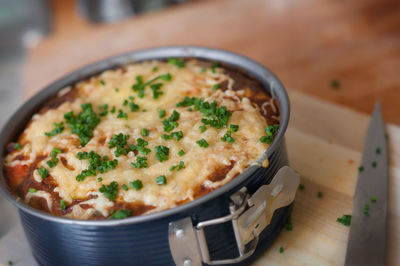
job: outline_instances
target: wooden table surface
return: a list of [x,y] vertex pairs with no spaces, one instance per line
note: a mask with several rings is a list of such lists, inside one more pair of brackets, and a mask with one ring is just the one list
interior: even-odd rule
[[[52,1],[54,13],[54,29],[52,35],[46,38],[36,47],[30,50],[25,68],[25,99],[47,84],[77,68],[106,57],[137,49],[166,45],[201,45],[225,49],[243,54],[260,62],[275,72],[289,90],[299,90],[323,99],[367,113],[371,112],[377,99],[382,100],[384,118],[389,122],[400,125],[400,1],[396,0],[252,0],[200,0],[163,10],[131,18],[114,24],[96,25],[85,22],[76,12],[75,1]],[[340,84],[339,89],[332,89],[331,80],[337,80]]]

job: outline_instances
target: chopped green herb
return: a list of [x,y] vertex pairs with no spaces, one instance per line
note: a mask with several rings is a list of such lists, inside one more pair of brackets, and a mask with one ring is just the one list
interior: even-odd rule
[[135,112],[139,110],[140,106],[139,108],[139,105],[138,105],[133,102],[129,102],[129,105],[131,112]]
[[322,198],[323,197],[323,193],[322,192],[318,192],[317,195],[318,198]]
[[143,109],[142,112],[147,112],[147,109]]
[[304,184],[300,184],[299,186],[299,190],[303,191],[304,189],[305,191],[305,187],[306,188]]
[[[166,73],[168,74],[160,75],[158,76],[145,83],[144,84],[143,79],[141,75],[136,76],[136,84],[132,85],[132,87],[133,91],[137,92],[139,98],[143,98],[144,96],[145,87],[149,85],[151,86],[153,83],[159,79],[161,79],[165,81],[169,81],[173,78],[172,77],[170,73]],[[156,85],[153,89],[152,87],[153,92],[156,91],[157,91],[158,96],[155,97],[157,97],[162,93],[157,90],[160,89],[161,85]],[[153,96],[154,98],[154,93]]]
[[374,169],[377,165],[377,162],[375,161],[374,160],[371,164],[373,168],[374,166]]
[[113,148],[116,147],[116,151],[115,149],[114,154],[117,158],[118,157],[121,155],[126,155],[130,150],[129,148],[125,148],[125,147],[127,144],[127,140],[129,139],[129,135],[125,135],[122,133],[118,133],[120,134],[114,134],[112,138],[108,143],[109,144],[109,148]]
[[371,200],[372,203],[376,203],[377,201],[377,200],[376,196],[371,196],[370,200]]
[[99,192],[104,193],[102,194],[110,200],[114,202],[118,192],[118,184],[116,181],[112,181],[109,185],[101,185],[103,186],[99,188]]
[[358,171],[359,169],[359,173],[360,172],[364,171],[364,167],[363,166],[359,166]]
[[279,250],[280,253],[284,253],[284,247],[281,246]]
[[203,125],[199,126],[200,133],[201,131],[202,133],[206,131],[207,129],[206,125]]
[[115,88],[115,92],[119,92],[119,88]]
[[179,119],[180,115],[176,110],[173,110],[172,114],[167,118],[163,120],[164,130],[164,131],[169,132],[176,128],[179,125],[177,121]]
[[139,191],[141,188],[142,190],[143,185],[141,180],[138,179],[132,182],[129,182],[129,186],[132,188],[134,188]]
[[340,219],[340,217],[336,220],[337,222],[342,224],[346,226],[350,226],[351,222],[351,217],[353,216],[349,215],[343,215]]
[[106,116],[108,113],[108,104],[104,104],[103,106],[99,106],[99,108],[101,112],[100,111],[99,116]]
[[149,131],[146,129],[142,129],[141,131],[141,135],[144,137],[148,136],[149,135]]
[[212,88],[213,90],[217,90],[220,86],[219,82],[218,84],[217,82]]
[[364,213],[364,215],[369,215],[369,211],[370,207],[367,203],[366,205],[365,203],[363,211]]
[[165,117],[166,113],[166,111],[164,110],[158,110],[158,115],[160,119]]
[[201,70],[201,72],[204,72],[202,73],[206,72],[206,68],[204,67],[202,67]]
[[212,73],[216,73],[216,69],[219,65],[219,62],[215,61],[214,61],[212,65],[211,71]]
[[48,132],[43,133],[48,137],[51,137],[56,135],[62,133],[65,128],[64,126],[64,122],[59,122],[61,123],[54,123],[53,126],[55,127],[52,131]]
[[265,128],[266,135],[261,137],[259,140],[263,143],[271,144],[275,136],[278,131],[279,127],[280,126],[276,124],[274,125],[270,125]]
[[293,226],[291,218],[291,216],[289,216],[286,223],[286,229],[287,231],[291,231],[293,230]]
[[166,73],[168,74],[162,75],[161,74],[160,78],[165,81],[171,81],[172,79],[172,77],[170,73]]
[[61,153],[61,150],[57,148],[53,148],[53,149],[50,156],[51,158],[52,159],[47,161],[47,165],[51,168],[55,167],[58,164],[59,160],[60,159],[56,158],[57,154]]
[[60,206],[61,210],[65,211],[67,207],[65,201],[64,200],[60,200]]
[[49,171],[45,168],[43,166],[39,168],[38,171],[39,174],[42,178],[43,179],[47,178],[48,174],[49,176]]
[[203,138],[203,139],[196,141],[196,142],[200,147],[207,148],[209,145],[207,141]]
[[173,138],[172,135],[164,134],[163,135],[162,133],[161,138],[166,141],[168,140],[171,140]]
[[15,150],[21,150],[22,148],[22,146],[18,143],[14,143],[14,146],[13,146]]
[[158,69],[158,67],[153,67],[152,72],[156,72]]
[[97,178],[98,183],[99,182],[102,182],[104,180],[102,179],[104,178],[101,177]]
[[137,140],[136,149],[141,152],[141,153],[146,155],[151,152],[151,150],[145,147],[148,145],[148,142],[141,138],[137,138]]
[[160,96],[164,94],[161,90],[161,88],[163,84],[161,83],[157,83],[155,84],[151,84],[150,87],[153,93],[153,99],[158,99],[159,97]]
[[185,154],[184,150],[181,149],[178,153],[179,156],[183,156]]
[[161,175],[157,177],[156,176],[155,180],[158,185],[165,185],[167,182],[165,175]]
[[188,110],[190,112],[194,111],[193,110],[192,107],[189,107]]
[[170,171],[175,171],[173,170],[179,171],[185,168],[184,162],[182,161],[180,161],[178,165],[172,166],[171,165]]
[[240,126],[236,125],[231,124],[230,127],[221,139],[221,140],[225,142],[230,142],[228,143],[233,144],[234,142],[234,138],[230,135],[234,132],[237,132],[239,128],[239,127]]
[[108,217],[109,220],[116,219],[124,219],[130,217],[132,215],[132,211],[128,209],[121,209],[116,212],[112,214]]
[[378,146],[376,149],[376,154],[380,154],[381,152],[381,150]]
[[128,104],[128,100],[126,98],[123,103],[123,106],[127,106]]
[[31,193],[34,193],[38,191],[34,188],[29,188],[29,190],[27,190]]
[[132,166],[135,168],[148,168],[147,158],[143,156],[137,156],[136,161],[136,163],[131,163],[131,167]]
[[389,135],[386,131],[385,133],[385,139],[388,140],[389,139]]
[[183,59],[177,58],[169,58],[168,62],[169,64],[174,65],[180,68],[181,68],[185,67],[185,63]]
[[85,146],[90,140],[93,136],[93,131],[96,126],[100,123],[100,119],[94,112],[92,108],[92,104],[89,103],[81,105],[82,111],[78,115],[74,115],[73,110],[65,114],[64,117],[67,123],[71,130],[71,133],[78,135],[81,141],[81,146]]
[[127,191],[129,189],[127,185],[125,184],[124,184],[121,186],[123,190]]
[[110,111],[111,113],[115,113],[116,109],[116,107],[114,105]]
[[104,86],[106,85],[105,81],[103,80],[99,80],[100,84]]
[[175,140],[179,141],[183,136],[183,135],[182,131],[176,131],[178,132],[173,132],[172,131],[171,136],[175,138]]
[[79,152],[76,157],[80,160],[88,159],[87,160],[89,161],[89,165],[88,169],[82,170],[82,172],[76,176],[76,180],[79,181],[83,181],[86,177],[90,176],[94,176],[98,173],[96,172],[103,173],[116,168],[119,162],[115,159],[111,161],[107,159],[109,158],[106,156],[101,157],[101,156],[93,151],[88,152]]
[[339,89],[340,87],[340,83],[337,79],[333,79],[330,84],[331,88],[335,90]]
[[13,261],[9,260],[8,263],[9,266],[10,266],[14,265]]
[[119,109],[118,113],[117,118],[122,118],[126,120],[128,119],[128,117],[127,113],[123,112],[123,110]]
[[165,146],[159,145],[161,146],[156,146],[155,149],[156,155],[156,159],[161,162],[168,160],[169,150],[169,148]]
[[217,101],[210,102],[206,102],[203,98],[199,99],[195,97],[190,98],[186,96],[183,101],[177,103],[176,106],[179,107],[186,107],[193,106],[195,111],[200,111],[204,117],[201,121],[204,125],[208,125],[217,129],[227,126],[230,116],[233,114],[227,110],[226,106],[217,107]]

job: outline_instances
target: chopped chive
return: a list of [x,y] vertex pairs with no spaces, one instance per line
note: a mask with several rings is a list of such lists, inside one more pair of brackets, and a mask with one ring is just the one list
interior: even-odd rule
[[105,81],[103,80],[99,80],[100,84],[104,86],[106,85]]
[[116,109],[116,107],[114,105],[110,111],[111,113],[115,113]]
[[179,171],[185,168],[184,162],[182,161],[180,161],[178,165],[172,166],[171,165],[170,171],[175,171],[173,170]]
[[143,185],[142,181],[138,179],[132,182],[129,182],[129,186],[132,188],[134,188],[139,191],[141,188],[142,190]]
[[377,162],[375,161],[374,160],[371,164],[373,168],[374,166],[374,169],[377,165]]
[[364,167],[363,166],[359,166],[358,171],[359,169],[359,173],[360,172],[364,171]]
[[14,265],[13,261],[9,260],[8,262],[8,266],[13,266]]
[[158,185],[165,185],[167,182],[165,175],[161,175],[157,177],[156,176],[155,180]]
[[377,201],[377,200],[376,196],[371,196],[370,200],[372,203],[376,203]]
[[369,215],[369,211],[370,207],[368,204],[365,204],[364,207],[363,212],[365,215]]
[[115,92],[119,92],[119,88],[115,88]]
[[169,64],[174,65],[180,68],[181,68],[185,67],[185,63],[183,59],[177,58],[169,58],[168,62]]
[[305,187],[306,188],[304,184],[300,184],[299,186],[299,190],[303,191],[304,189],[305,191]]
[[17,150],[21,150],[22,148],[22,147],[19,143],[15,143],[14,145],[14,149]]
[[201,147],[206,148],[210,145],[209,144],[204,138],[195,142]]
[[98,183],[99,182],[102,182],[104,180],[102,179],[104,178],[101,177],[97,178]]
[[284,251],[284,247],[281,246],[279,250],[280,253],[283,253]]
[[156,66],[152,68],[152,72],[156,72],[158,70],[158,66],[157,68]]
[[218,84],[217,82],[212,88],[213,90],[217,90],[220,86],[219,82]]
[[206,68],[204,67],[202,67],[201,70],[201,72],[204,72],[202,73],[206,72]]
[[146,129],[142,129],[141,131],[141,135],[144,137],[149,135],[149,131]]
[[38,191],[34,188],[29,188],[29,190],[27,190],[31,193],[34,193]]
[[44,179],[49,175],[49,171],[45,168],[43,166],[39,168],[38,171],[38,172],[42,178],[43,179]]
[[380,154],[381,152],[381,150],[378,146],[376,149],[376,154]]
[[214,61],[212,65],[211,71],[212,73],[216,73],[216,70],[215,69],[219,66],[219,62],[215,61]]
[[129,189],[127,185],[125,184],[124,184],[121,186],[123,190],[127,191]]
[[[130,217],[132,215],[132,211],[128,209],[122,209],[118,210],[118,211],[114,213],[115,212],[109,213],[111,214],[108,218],[109,220],[116,219],[124,219]],[[112,211],[114,211],[113,209]]]
[[61,210],[65,211],[67,207],[65,201],[64,200],[60,200],[60,206]]
[[323,197],[323,193],[322,192],[318,192],[317,195],[318,198],[322,198]]
[[336,222],[337,220],[337,222],[342,224],[346,226],[350,226],[351,222],[351,220],[352,216],[350,215],[344,215],[341,217],[337,218]]
[[291,218],[291,216],[289,216],[286,223],[286,229],[287,231],[291,231],[293,230],[293,226]]
[[166,113],[166,111],[164,110],[158,110],[158,115],[160,119],[165,117]]
[[184,150],[181,149],[178,153],[179,156],[183,156],[185,154]]
[[202,133],[206,131],[207,129],[206,125],[203,125],[199,126],[200,133],[201,131]]

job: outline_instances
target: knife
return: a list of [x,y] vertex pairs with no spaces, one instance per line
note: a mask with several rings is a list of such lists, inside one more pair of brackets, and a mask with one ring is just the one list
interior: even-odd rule
[[358,178],[353,201],[353,209],[345,263],[346,266],[373,265],[373,266],[384,265],[387,210],[388,165],[388,160],[387,143],[384,123],[381,114],[381,104],[377,102],[367,131],[362,162],[359,171]]

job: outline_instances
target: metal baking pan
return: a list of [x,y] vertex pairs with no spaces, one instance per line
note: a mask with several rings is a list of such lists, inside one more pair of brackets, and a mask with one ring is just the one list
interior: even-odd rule
[[[17,138],[33,115],[42,107],[45,102],[54,97],[63,88],[108,69],[134,62],[155,59],[167,59],[171,57],[188,57],[216,61],[237,68],[249,74],[262,83],[272,96],[278,100],[281,114],[279,130],[271,145],[259,159],[259,164],[254,164],[241,174],[225,185],[193,201],[165,211],[119,220],[93,221],[87,220],[76,220],[54,216],[30,207],[11,193],[7,188],[4,171],[0,171],[0,192],[17,207],[23,227],[34,257],[40,265],[197,265],[246,264],[253,260],[270,245],[282,229],[290,213],[293,199],[300,179],[288,166],[284,136],[288,125],[290,112],[288,96],[281,82],[265,67],[248,58],[226,51],[201,47],[175,46],[135,51],[100,61],[78,70],[56,81],[45,88],[19,108],[6,124],[0,134],[0,161],[4,160],[6,145]],[[268,168],[260,165],[267,157],[269,161]]]

